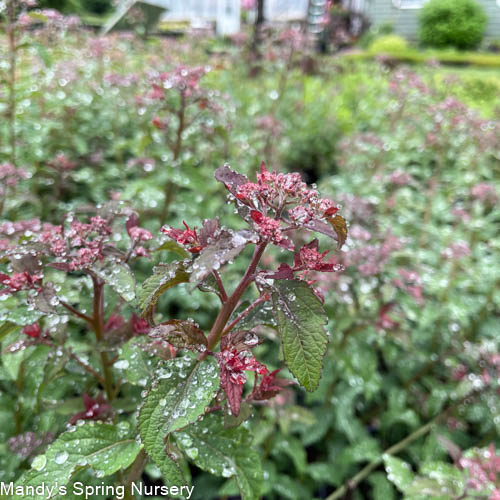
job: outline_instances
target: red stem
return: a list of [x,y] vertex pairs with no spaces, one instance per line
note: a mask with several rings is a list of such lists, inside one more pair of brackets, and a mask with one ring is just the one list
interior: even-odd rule
[[207,356],[209,351],[213,351],[214,347],[218,344],[228,320],[236,307],[241,297],[250,284],[255,278],[254,274],[267,244],[266,242],[261,242],[255,249],[252,259],[248,268],[239,284],[233,293],[222,306],[209,334],[208,339],[207,351],[201,354],[199,358],[201,360]]
[[257,299],[251,304],[234,320],[224,329],[221,336],[223,336],[230,332],[234,327],[238,323],[250,312],[261,303],[269,300],[270,296],[268,292]]

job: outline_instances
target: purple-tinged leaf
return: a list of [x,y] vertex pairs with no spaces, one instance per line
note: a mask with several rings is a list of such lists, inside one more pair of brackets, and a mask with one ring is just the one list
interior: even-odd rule
[[247,177],[232,170],[231,170],[230,166],[226,164],[216,169],[215,173],[215,177],[218,181],[223,183],[227,189],[232,193],[230,194],[236,195],[237,189],[239,186],[248,183],[249,181]]
[[248,243],[257,243],[258,237],[253,231],[247,230],[234,231],[230,230],[219,230],[213,237],[212,242],[201,251],[198,258],[193,261],[190,281],[194,283],[198,283],[211,273],[213,270],[217,270],[226,263],[233,260],[245,247]]
[[193,321],[185,320],[170,320],[155,327],[150,331],[149,335],[152,339],[165,341],[177,348],[183,348],[200,352],[206,351],[207,345],[207,340],[203,332]]

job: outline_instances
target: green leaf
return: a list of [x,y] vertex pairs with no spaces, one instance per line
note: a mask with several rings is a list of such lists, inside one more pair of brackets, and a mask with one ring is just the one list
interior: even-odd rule
[[263,474],[259,455],[251,447],[251,439],[246,430],[242,427],[228,429],[224,428],[222,415],[208,414],[201,420],[189,426],[184,430],[175,434],[178,445],[198,467],[213,474],[227,478],[235,477],[243,500],[251,500],[258,499],[261,493]]
[[400,459],[390,455],[384,454],[383,458],[387,475],[387,477],[400,491],[405,492],[408,488],[414,479],[414,475],[409,464]]
[[0,341],[6,336],[11,333],[19,329],[19,326],[14,323],[7,321],[0,325]]
[[151,341],[146,337],[134,337],[122,346],[121,352],[117,361],[114,365],[115,369],[119,370],[119,374],[132,384],[144,387],[152,380],[155,370],[160,360],[144,350]]
[[314,391],[318,386],[321,375],[323,357],[326,353],[328,337],[324,327],[328,321],[321,303],[307,283],[297,280],[277,280],[271,288],[272,292],[273,311],[276,319],[277,328],[282,340],[285,361],[288,367],[302,385],[309,391]]
[[[253,309],[239,322],[238,327],[243,330],[250,330],[255,327],[263,325],[274,328],[277,326],[273,313],[273,308],[270,300],[265,302],[262,302]],[[233,319],[235,318],[248,307],[252,303],[249,301],[245,301],[241,306],[236,309],[233,315]]]
[[189,357],[182,357],[168,361],[160,371],[158,379],[154,382],[139,412],[139,429],[146,451],[162,471],[166,479],[173,484],[183,484],[184,479],[180,469],[172,458],[166,453],[164,440],[169,433],[193,422],[202,414],[217,392],[220,384],[219,373],[216,360],[210,357],[201,362]]
[[169,264],[162,264],[154,268],[153,275],[146,280],[138,291],[138,298],[139,306],[142,310],[142,316],[151,319],[160,296],[168,289],[181,283],[189,282],[189,274],[186,270],[191,261],[176,261]]
[[176,242],[171,240],[167,240],[158,247],[152,250],[152,252],[166,251],[176,253],[180,258],[186,259],[190,257],[189,252]]
[[[113,474],[119,470],[127,468],[135,459],[141,447],[136,441],[128,426],[105,424],[98,422],[88,422],[80,426],[72,427],[51,444],[44,455],[37,456],[33,461],[31,470],[21,477],[17,484],[36,487],[44,483],[51,486],[56,484],[65,485],[70,481],[72,475],[78,470],[89,467],[93,469],[98,477],[102,477]],[[24,499],[35,499],[39,497],[23,496]]]
[[94,272],[111,287],[127,302],[133,302],[136,297],[136,285],[134,277],[128,265],[118,261],[108,260],[104,266],[94,268]]

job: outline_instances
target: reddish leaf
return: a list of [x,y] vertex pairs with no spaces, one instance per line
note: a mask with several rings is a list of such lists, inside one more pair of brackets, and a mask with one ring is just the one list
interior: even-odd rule
[[177,348],[182,348],[204,352],[207,346],[207,340],[202,330],[192,321],[176,320],[171,320],[157,326],[151,330],[149,336],[154,339],[159,339],[167,342]]

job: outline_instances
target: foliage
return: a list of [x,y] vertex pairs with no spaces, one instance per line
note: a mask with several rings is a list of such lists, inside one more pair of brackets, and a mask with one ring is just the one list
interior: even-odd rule
[[378,53],[391,53],[404,52],[408,49],[408,45],[407,41],[403,37],[392,34],[387,35],[376,38],[370,45],[369,48],[370,51]]
[[487,18],[483,8],[476,0],[432,0],[424,5],[419,19],[420,27],[419,36],[421,42],[425,45],[433,47],[453,47],[463,51],[477,48],[481,43],[486,26]]
[[[0,481],[34,485],[48,474],[70,491],[80,481],[92,488],[136,485],[169,487],[156,495],[191,498],[376,498],[469,498],[498,496],[498,312],[499,101],[494,70],[442,68],[434,63],[407,68],[395,56],[368,62],[364,57],[314,58],[297,32],[271,33],[263,43],[258,75],[242,37],[222,43],[198,37],[142,41],[127,33],[95,38],[68,18],[19,9],[11,19],[12,43],[0,44],[3,59],[0,102],[6,118],[0,122],[0,423]],[[423,60],[434,54],[455,60],[495,55],[410,51]],[[94,489],[92,497],[102,500],[115,494]],[[320,187],[304,185],[295,169]]]

